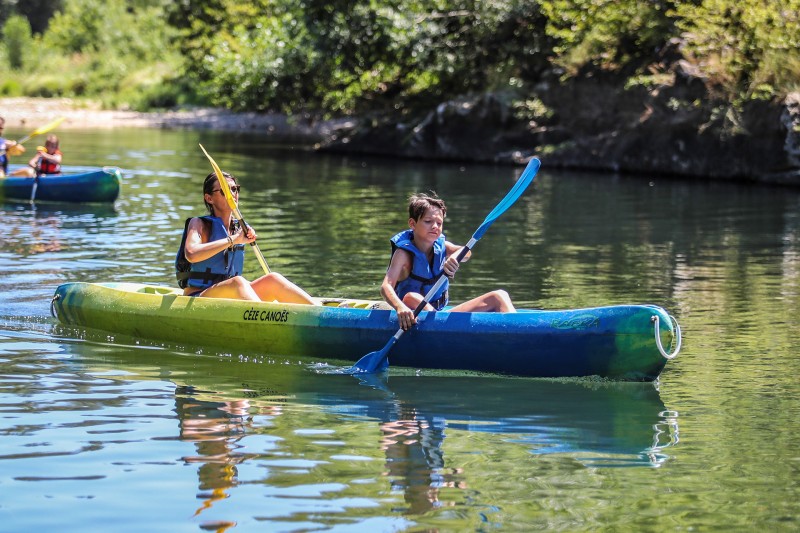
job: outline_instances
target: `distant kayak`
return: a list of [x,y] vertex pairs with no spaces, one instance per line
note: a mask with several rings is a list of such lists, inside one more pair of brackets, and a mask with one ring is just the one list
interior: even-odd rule
[[[35,197],[35,201],[50,201],[80,203],[103,203],[114,202],[118,197],[120,190],[121,173],[118,167],[104,167],[87,171],[49,175],[43,175],[39,177]],[[30,200],[36,178],[8,176],[0,179],[0,197],[9,199]]]
[[[516,313],[479,313],[421,312],[418,324],[399,339],[389,357],[390,365],[422,369],[463,370],[509,375],[543,377],[573,377],[596,376],[616,380],[653,381],[680,348],[680,327],[663,308],[651,305],[618,305],[603,307],[566,310],[521,310]],[[59,285],[52,300],[52,312],[63,323],[136,338],[187,345],[220,347],[229,351],[304,357],[320,361],[354,361],[384,345],[397,329],[397,315],[381,301],[326,299],[318,306],[183,296],[181,289],[134,283],[75,283]]]

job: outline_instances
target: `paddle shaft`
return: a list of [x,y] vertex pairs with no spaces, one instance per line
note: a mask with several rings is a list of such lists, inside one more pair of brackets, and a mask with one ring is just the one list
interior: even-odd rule
[[[253,247],[256,256],[262,268],[266,274],[270,274],[270,270],[265,258],[260,249],[255,241],[254,241],[249,244]],[[246,231],[248,226],[245,221],[238,207],[234,211],[234,213],[240,221],[243,227],[243,231]]]
[[31,192],[30,203],[34,202],[38,187],[39,181],[41,175],[41,171],[38,167],[35,170],[35,175],[33,184]]

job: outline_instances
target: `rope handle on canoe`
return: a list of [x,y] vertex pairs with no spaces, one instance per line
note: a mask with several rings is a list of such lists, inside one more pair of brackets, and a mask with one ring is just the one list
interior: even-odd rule
[[663,347],[660,336],[660,320],[658,315],[653,315],[650,321],[654,322],[655,339],[657,347],[662,356],[669,360],[675,358],[678,354],[681,348],[682,339],[680,326],[677,321],[672,315],[668,315],[675,328],[674,339],[678,340],[676,347],[672,355],[666,352]]
[[55,311],[55,305],[56,301],[60,299],[60,294],[55,294],[51,300],[50,308],[51,316],[57,319],[57,315]]

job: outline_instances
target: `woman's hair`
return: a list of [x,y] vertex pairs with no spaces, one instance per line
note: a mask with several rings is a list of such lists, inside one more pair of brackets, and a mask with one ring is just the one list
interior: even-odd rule
[[437,196],[435,192],[431,191],[430,195],[423,193],[417,193],[412,195],[409,199],[409,204],[408,209],[410,218],[417,221],[424,215],[429,208],[437,208],[441,210],[443,218],[446,216],[447,209],[444,201]]
[[[211,172],[204,180],[203,189],[203,194],[214,194],[216,189],[221,186],[215,172]],[[226,179],[233,179],[234,183],[238,185],[237,179],[232,175],[226,172],[222,172],[223,177]],[[204,202],[210,215],[214,216],[213,206],[204,200]]]

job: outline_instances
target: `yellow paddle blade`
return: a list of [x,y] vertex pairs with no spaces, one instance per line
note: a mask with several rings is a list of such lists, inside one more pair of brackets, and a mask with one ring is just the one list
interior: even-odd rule
[[18,144],[22,144],[34,136],[43,134],[48,132],[54,129],[64,121],[66,117],[61,117],[35,130],[30,134],[23,138],[18,141],[17,140]]
[[30,136],[31,137],[36,135],[40,135],[48,132],[54,129],[64,121],[66,117],[61,117],[57,119],[46,125],[41,127],[33,132]]
[[229,185],[220,168],[212,157],[207,152],[203,146],[200,143],[199,146],[210,162],[216,174],[222,190],[228,204],[233,211],[237,211],[237,205],[234,199]]

